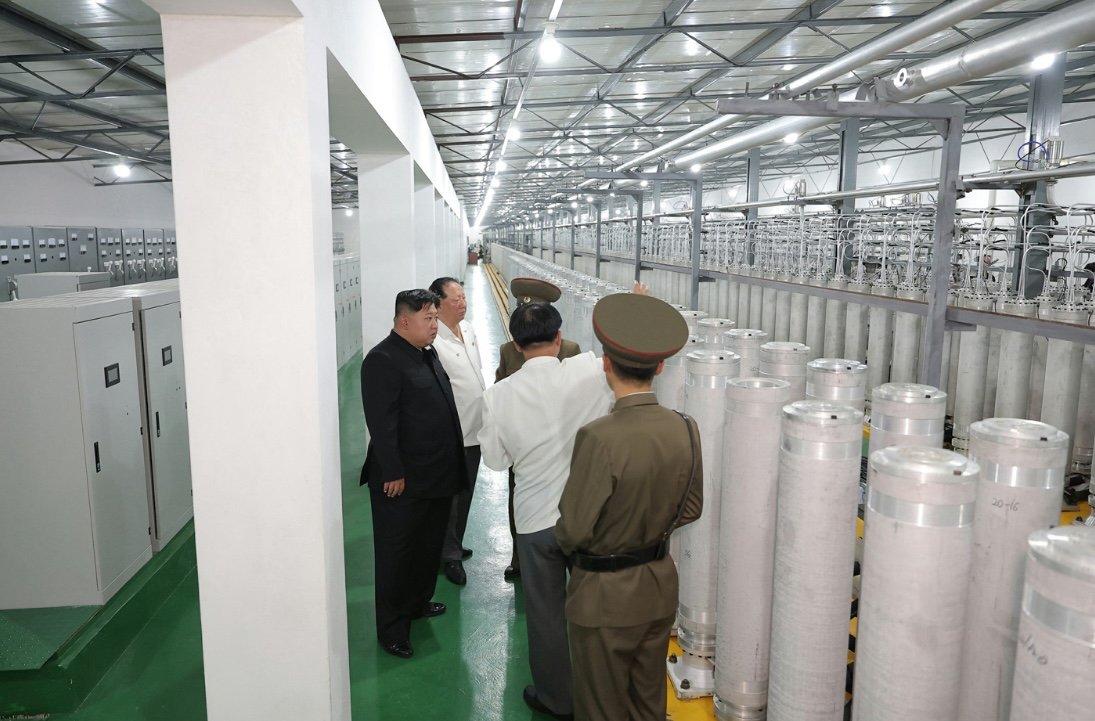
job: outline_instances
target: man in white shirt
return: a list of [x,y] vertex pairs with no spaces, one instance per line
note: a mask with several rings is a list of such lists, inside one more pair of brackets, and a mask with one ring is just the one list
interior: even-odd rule
[[534,684],[525,688],[524,699],[531,708],[561,718],[573,717],[573,687],[565,615],[567,561],[555,540],[554,527],[559,515],[558,504],[567,479],[576,432],[581,426],[608,413],[612,399],[600,361],[591,351],[560,361],[558,357],[562,341],[560,313],[550,303],[532,303],[519,307],[510,318],[510,332],[526,359],[521,369],[484,392],[482,428],[478,435],[484,462],[492,469],[503,470],[512,465],[515,473],[514,512],[525,605],[531,671]]
[[484,383],[478,346],[471,325],[464,321],[467,309],[465,291],[458,280],[448,277],[435,279],[429,289],[440,297],[438,333],[433,345],[451,383],[463,434],[468,480],[467,486],[454,497],[442,548],[442,569],[447,579],[457,585],[464,586],[467,580],[463,562],[473,554],[462,545],[480,461],[480,449],[477,437],[482,424],[482,410]]

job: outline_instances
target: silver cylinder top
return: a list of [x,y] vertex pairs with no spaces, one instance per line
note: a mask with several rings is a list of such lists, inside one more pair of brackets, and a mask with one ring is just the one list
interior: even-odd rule
[[805,366],[806,360],[809,356],[811,348],[801,343],[780,341],[770,341],[759,347],[762,360],[778,364],[790,364],[801,363]]
[[685,365],[688,372],[693,375],[714,376],[735,376],[739,373],[741,357],[729,351],[700,349],[687,352]]
[[687,307],[681,304],[673,303],[669,303],[670,306],[679,311],[684,311],[688,310]]
[[683,347],[675,354],[665,360],[666,365],[675,366],[683,366],[685,363],[685,358],[688,353],[704,348],[705,342],[704,338],[696,335],[689,335]]
[[1070,577],[1090,583],[1095,583],[1095,532],[1084,526],[1067,526],[1035,531],[1028,539],[1028,547],[1029,557],[1035,562],[1042,566]]
[[863,413],[851,407],[826,401],[810,400],[800,400],[785,406],[783,410],[785,423],[818,427],[847,427],[855,430],[854,438],[859,438],[862,433],[862,423]]
[[727,344],[736,343],[744,345],[749,344],[754,344],[759,345],[765,342],[768,336],[768,332],[757,329],[739,329],[735,328],[725,331],[723,334]]
[[735,328],[735,322],[731,320],[723,318],[714,318],[708,317],[697,320],[697,328],[705,330],[713,330],[724,331]]
[[696,330],[698,320],[705,318],[709,315],[705,312],[696,310],[681,310],[679,311],[688,325],[690,333],[694,333]]
[[854,360],[830,358],[819,358],[807,363],[808,374],[827,379],[832,376],[864,376],[867,370],[867,365]]
[[1010,447],[1030,449],[1067,449],[1069,441],[1068,434],[1050,425],[1041,422],[1014,418],[990,418],[973,423],[970,427],[970,438],[991,442]]
[[910,383],[886,383],[875,388],[872,393],[872,400],[877,401],[887,401],[897,403],[922,404],[938,406],[946,404],[946,393],[932,386]]
[[[976,495],[976,486],[979,470],[977,462],[955,452],[939,448],[912,446],[891,446],[873,452],[869,458],[873,471],[871,484],[888,486],[878,490],[893,495],[900,495],[909,499],[943,504],[950,503],[957,504],[974,502]],[[891,484],[889,479],[902,479],[914,484]],[[878,474],[884,475],[887,480],[880,480]]]

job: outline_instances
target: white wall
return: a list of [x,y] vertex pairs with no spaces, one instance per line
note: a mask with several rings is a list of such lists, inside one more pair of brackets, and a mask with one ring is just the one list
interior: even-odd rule
[[[91,162],[0,166],[0,225],[45,226],[148,227],[152,229],[175,226],[172,185],[168,183],[146,184],[109,187],[94,187],[94,176],[109,177],[113,173],[107,168],[93,168]],[[0,146],[0,161],[33,157],[29,150],[5,144]]]
[[360,221],[357,215],[359,211],[355,209],[353,216],[347,216],[344,208],[332,209],[332,233],[342,233],[344,240],[344,254],[355,254],[360,252]]

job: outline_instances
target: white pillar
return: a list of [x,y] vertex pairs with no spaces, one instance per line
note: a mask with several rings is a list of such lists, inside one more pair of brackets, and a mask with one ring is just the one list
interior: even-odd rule
[[[180,261],[186,271],[180,279],[183,315],[206,700],[211,721],[259,719],[349,719],[349,681],[338,431],[327,114],[326,50],[314,22],[296,17],[236,17],[170,14],[175,4],[153,1],[162,11]],[[229,245],[239,262],[210,262],[213,244]],[[240,162],[240,150],[276,148],[276,160],[259,153],[257,163]],[[268,2],[274,15],[289,4]],[[232,2],[217,11],[233,12]]]
[[463,275],[460,268],[454,264],[453,241],[452,226],[450,222],[450,214],[444,201],[435,191],[432,200],[432,207],[436,238],[432,248],[432,263],[435,277],[448,276],[463,281]]
[[417,287],[414,245],[415,230],[414,215],[414,163],[410,155],[358,155],[358,180],[361,227],[361,242],[363,307],[367,310],[363,315],[363,348],[368,350],[389,334],[393,322],[395,296],[400,291]]
[[435,218],[434,190],[432,184],[424,187],[416,187],[414,194],[414,243],[416,288],[426,288],[436,278],[435,245],[439,242]]

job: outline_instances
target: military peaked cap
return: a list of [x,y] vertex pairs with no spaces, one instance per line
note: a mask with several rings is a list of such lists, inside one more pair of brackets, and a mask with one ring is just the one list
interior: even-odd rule
[[561,297],[561,292],[560,288],[549,282],[540,279],[525,277],[512,278],[510,285],[510,290],[518,305],[523,305],[528,303],[541,302],[553,303]]
[[598,301],[593,312],[593,324],[595,333],[602,345],[605,354],[618,364],[638,368],[655,367],[660,362],[678,352],[688,340],[688,326],[680,312],[665,302],[652,296],[622,293],[607,296]]

